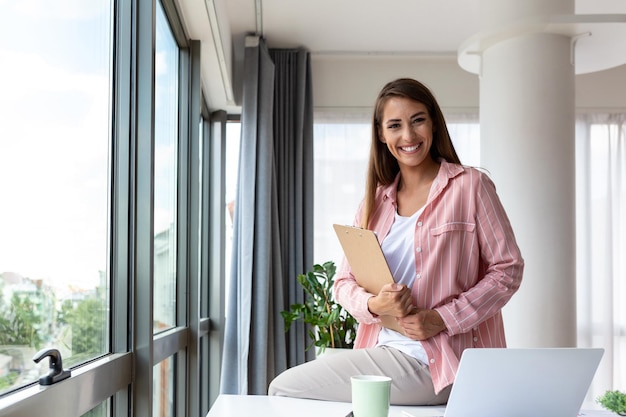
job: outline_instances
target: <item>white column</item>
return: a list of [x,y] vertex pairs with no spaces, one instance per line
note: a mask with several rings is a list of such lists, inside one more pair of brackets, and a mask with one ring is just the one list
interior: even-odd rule
[[535,34],[502,42],[488,49],[483,55],[483,70],[480,87],[481,165],[490,172],[513,225],[526,264],[522,287],[504,310],[507,336],[510,346],[576,346],[575,250],[574,91],[574,71],[569,59],[569,39],[561,35]]
[[[526,264],[522,286],[504,310],[504,316],[507,339],[509,347],[541,347],[576,346],[575,239],[575,173],[574,168],[575,98],[575,72],[570,60],[570,37],[558,34],[536,32],[515,34],[497,42],[482,51],[480,89],[481,165],[490,172],[511,221]],[[485,0],[485,25],[499,25],[545,15],[573,13],[574,1],[546,1]]]

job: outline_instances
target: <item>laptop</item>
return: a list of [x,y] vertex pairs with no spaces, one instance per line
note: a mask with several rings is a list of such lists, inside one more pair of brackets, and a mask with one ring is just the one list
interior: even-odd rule
[[530,348],[526,349],[506,348],[471,348],[463,352],[455,380],[443,417],[577,417],[604,352],[602,348]]

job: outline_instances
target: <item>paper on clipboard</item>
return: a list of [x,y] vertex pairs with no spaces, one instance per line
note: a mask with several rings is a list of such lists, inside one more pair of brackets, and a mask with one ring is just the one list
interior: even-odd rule
[[[383,253],[376,235],[373,231],[352,226],[334,224],[333,226],[357,283],[367,291],[373,294],[378,294],[383,285],[394,282],[394,280]],[[380,316],[383,326],[404,334],[403,329],[398,324],[394,316]]]

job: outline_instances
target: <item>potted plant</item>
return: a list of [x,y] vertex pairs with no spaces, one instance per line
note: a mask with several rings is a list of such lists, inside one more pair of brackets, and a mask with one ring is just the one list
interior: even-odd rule
[[597,402],[606,409],[610,411],[614,412],[622,416],[626,416],[626,394],[619,391],[606,391],[605,394],[597,399]]
[[312,342],[306,349],[316,346],[320,355],[328,348],[352,348],[356,334],[357,322],[341,305],[334,301],[332,292],[336,268],[334,262],[329,261],[321,265],[316,263],[311,270],[304,274],[299,274],[296,278],[305,291],[304,304],[298,303],[291,305],[289,310],[282,311],[281,314],[284,320],[286,333],[294,321],[300,320],[309,325],[308,334]]

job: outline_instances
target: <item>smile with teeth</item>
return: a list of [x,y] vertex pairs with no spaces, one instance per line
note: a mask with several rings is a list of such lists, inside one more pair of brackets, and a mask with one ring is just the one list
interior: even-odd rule
[[421,147],[422,143],[420,143],[418,144],[413,146],[405,147],[400,147],[401,150],[405,152],[412,152],[416,150]]

